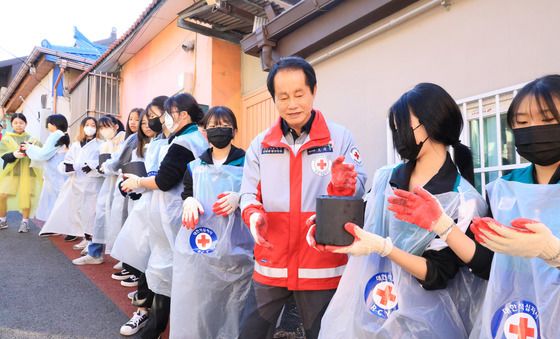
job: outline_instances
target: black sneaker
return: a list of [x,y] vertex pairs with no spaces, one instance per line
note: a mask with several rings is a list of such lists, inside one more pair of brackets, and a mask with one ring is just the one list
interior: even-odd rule
[[64,241],[68,242],[72,242],[77,240],[79,238],[78,236],[68,235],[64,238]]
[[132,318],[120,328],[120,334],[124,336],[130,336],[136,334],[141,328],[145,326],[148,319],[148,313],[139,311],[138,312],[134,312]]
[[134,275],[132,275],[130,276],[124,280],[121,281],[121,285],[125,287],[137,287],[138,285],[139,278]]
[[133,275],[133,274],[129,272],[125,269],[124,269],[119,272],[113,273],[111,276],[111,278],[115,280],[122,281],[127,279]]

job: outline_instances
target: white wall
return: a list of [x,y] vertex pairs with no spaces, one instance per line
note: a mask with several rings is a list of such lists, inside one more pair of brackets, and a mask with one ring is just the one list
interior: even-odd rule
[[[22,112],[26,116],[28,123],[26,129],[26,131],[34,137],[44,141],[48,135],[48,132],[45,127],[45,123],[48,111],[43,110],[41,103],[41,96],[45,94],[47,95],[47,101],[46,108],[52,112],[53,102],[52,94],[53,70],[51,70],[24,100],[22,104],[18,108],[16,112]],[[63,114],[68,118],[70,115],[70,105],[69,98],[60,96],[57,102],[57,113]]]
[[[521,0],[454,0],[449,12],[440,6],[411,20],[315,66],[318,78],[318,90],[316,106],[331,119],[347,126],[354,134],[365,158],[365,165],[371,178],[375,170],[386,163],[386,117],[388,108],[404,92],[420,82],[434,82],[444,87],[454,97],[458,99],[521,83],[549,73],[560,73],[558,34],[560,30],[560,1],[550,0],[529,1]],[[310,60],[374,27],[373,25],[308,58]],[[406,9],[394,16],[397,16],[410,9]]]

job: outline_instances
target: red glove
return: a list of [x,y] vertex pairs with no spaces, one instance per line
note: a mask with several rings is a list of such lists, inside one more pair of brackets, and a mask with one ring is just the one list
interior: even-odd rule
[[266,239],[268,224],[265,212],[264,211],[261,206],[248,206],[243,212],[243,218],[246,224],[249,225],[250,231],[254,239],[256,244],[268,248],[273,248],[272,244]]
[[356,188],[357,177],[357,173],[354,168],[354,164],[345,164],[344,161],[345,160],[344,156],[339,156],[333,163],[331,169],[331,181],[327,188],[327,193],[332,196],[353,196],[355,192]]
[[234,212],[238,207],[239,203],[240,195],[236,192],[227,191],[219,194],[216,201],[212,206],[214,214],[219,215],[225,217],[229,215]]
[[531,224],[537,224],[541,222],[525,218],[519,218],[517,219],[516,219],[511,222],[512,228],[513,229],[519,232],[524,233],[534,233],[533,231],[529,230],[526,226],[526,225]]
[[488,223],[493,223],[499,226],[504,227],[500,223],[493,219],[488,217],[482,218],[473,218],[470,228],[474,235],[476,241],[480,243],[484,243],[483,232],[482,234],[481,229],[494,235],[499,236],[499,234],[497,233],[488,226]]
[[316,229],[316,213],[306,220],[306,226],[308,227],[308,231],[306,236],[306,240],[309,246],[320,252],[326,252],[325,245],[323,245],[317,244],[315,239]]
[[441,239],[445,241],[447,236],[451,231],[454,224],[453,220],[443,212],[443,209],[437,199],[427,191],[418,185],[410,192],[398,189],[394,190],[395,196],[390,196],[388,199],[389,204],[388,209],[394,212],[397,219],[414,224],[428,231],[435,232]]
[[[490,223],[495,225],[499,227],[508,228],[492,218],[486,217],[482,218],[474,218],[470,227],[475,237],[476,241],[482,244],[484,243],[484,235],[482,231],[499,237],[503,237],[489,226]],[[528,219],[523,218],[519,218],[512,221],[512,225],[511,229],[521,233],[535,233],[525,227],[528,224],[534,224],[539,222]]]

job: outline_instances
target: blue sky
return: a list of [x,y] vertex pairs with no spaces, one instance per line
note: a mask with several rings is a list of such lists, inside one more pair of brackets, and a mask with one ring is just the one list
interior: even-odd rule
[[77,26],[80,31],[91,40],[100,40],[109,37],[112,27],[117,27],[117,38],[126,31],[152,1],[150,0],[96,0],[92,1],[80,0],[1,0],[0,5],[0,12],[2,16],[0,20],[0,60],[3,60],[24,56],[30,53],[34,46],[39,46],[42,40],[46,39],[53,44],[71,46],[73,42],[73,26]]

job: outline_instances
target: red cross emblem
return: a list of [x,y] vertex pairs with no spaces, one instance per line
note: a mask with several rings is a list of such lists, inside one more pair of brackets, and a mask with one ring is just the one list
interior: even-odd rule
[[330,173],[331,161],[327,158],[323,156],[320,157],[316,158],[311,162],[311,165],[313,172],[319,176],[324,176]]
[[351,148],[350,153],[351,158],[357,163],[360,164],[362,163],[361,155],[357,147],[355,146]]
[[317,164],[318,167],[322,170],[324,170],[328,165],[325,161],[324,159],[320,159],[320,160]]
[[535,338],[535,329],[530,327],[528,323],[528,319],[524,317],[520,317],[519,319],[519,323],[518,325],[510,324],[508,330],[511,334],[517,335],[517,338],[520,339]]
[[205,249],[210,242],[211,244],[211,239],[205,234],[203,233],[197,237],[197,244],[201,247],[199,248]]
[[392,293],[393,286],[388,285],[383,289],[378,289],[376,292],[377,295],[381,297],[380,303],[384,306],[387,306],[388,302],[394,302],[396,299],[396,295]]

